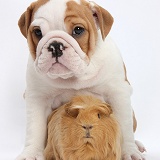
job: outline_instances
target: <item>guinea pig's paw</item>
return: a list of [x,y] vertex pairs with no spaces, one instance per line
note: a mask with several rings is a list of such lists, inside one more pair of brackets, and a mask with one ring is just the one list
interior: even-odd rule
[[146,152],[146,150],[143,144],[139,141],[135,140],[135,144],[136,144],[139,150],[139,151],[143,153],[144,152]]
[[29,152],[28,150],[24,150],[21,155],[20,155],[14,160],[45,160],[43,154],[43,152],[41,151],[34,151],[33,153],[33,150]]
[[138,149],[136,145],[135,146],[133,145],[134,146],[129,146],[123,147],[122,158],[122,160],[145,160],[145,158],[142,154]]

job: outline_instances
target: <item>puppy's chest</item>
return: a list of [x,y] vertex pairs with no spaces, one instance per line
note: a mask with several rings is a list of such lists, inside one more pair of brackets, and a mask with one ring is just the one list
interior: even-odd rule
[[107,97],[103,90],[101,90],[97,89],[97,90],[94,88],[89,88],[91,89],[75,90],[64,90],[62,91],[57,95],[53,98],[52,108],[54,109],[57,108],[62,105],[68,102],[75,96],[84,95],[93,96],[103,101],[106,101],[106,97]]

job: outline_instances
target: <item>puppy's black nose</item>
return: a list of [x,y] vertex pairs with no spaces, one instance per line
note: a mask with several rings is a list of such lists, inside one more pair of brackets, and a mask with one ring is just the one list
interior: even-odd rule
[[51,43],[48,48],[49,49],[47,50],[52,52],[52,57],[56,57],[56,60],[59,56],[60,58],[63,54],[63,52],[61,51],[65,50],[65,48],[63,44],[59,42],[55,41]]

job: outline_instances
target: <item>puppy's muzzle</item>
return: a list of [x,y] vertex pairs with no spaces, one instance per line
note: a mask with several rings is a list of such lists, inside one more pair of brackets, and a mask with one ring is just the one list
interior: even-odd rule
[[63,54],[63,50],[65,50],[65,48],[63,44],[59,42],[55,41],[51,43],[48,48],[48,51],[52,53],[52,57],[56,58],[57,61],[59,56],[60,58]]
[[89,60],[86,54],[86,53],[83,52],[78,43],[74,38],[67,33],[63,31],[52,31],[48,33],[39,41],[37,48],[35,63],[34,63],[36,71],[43,74],[47,74],[48,77],[53,79],[57,78],[61,78],[65,79],[68,78],[75,76],[79,76],[85,73],[86,69],[87,68],[89,64]]

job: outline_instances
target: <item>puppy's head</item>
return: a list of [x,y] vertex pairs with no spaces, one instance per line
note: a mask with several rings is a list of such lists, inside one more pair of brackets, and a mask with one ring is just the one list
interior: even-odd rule
[[109,12],[104,9],[93,2],[91,2],[84,0],[38,0],[30,5],[27,9],[22,15],[19,20],[19,26],[21,31],[25,38],[27,38],[31,54],[34,61],[35,67],[37,71],[50,77],[54,79],[59,77],[64,79],[84,74],[86,69],[90,62],[91,58],[94,53],[97,40],[100,34],[102,41],[107,36],[111,28],[113,21],[113,19]]

